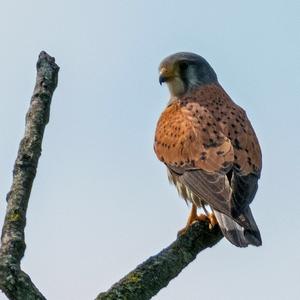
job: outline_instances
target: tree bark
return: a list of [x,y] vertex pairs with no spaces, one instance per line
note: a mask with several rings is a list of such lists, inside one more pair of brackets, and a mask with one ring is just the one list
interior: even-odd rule
[[213,246],[221,240],[223,236],[218,225],[211,229],[209,228],[209,224],[206,222],[195,222],[185,234],[179,237],[169,246],[156,255],[151,257],[128,274],[118,282],[111,287],[106,293],[100,293],[95,300],[143,300],[150,299],[155,295],[163,288],[167,286],[170,281],[174,278],[191,262],[195,259],[198,253],[207,248]]
[[41,147],[45,127],[49,120],[50,106],[53,93],[57,85],[59,67],[55,63],[55,59],[51,57],[45,52],[41,52],[37,62],[37,72],[36,83],[28,112],[26,118],[25,134],[20,144],[13,172],[13,182],[10,190],[7,196],[7,208],[1,237],[0,260],[0,287],[9,299],[18,300],[45,299],[32,282],[29,276],[21,270],[20,263],[26,249],[24,231],[26,223],[26,213],[32,186],[36,173],[39,158],[41,154]]

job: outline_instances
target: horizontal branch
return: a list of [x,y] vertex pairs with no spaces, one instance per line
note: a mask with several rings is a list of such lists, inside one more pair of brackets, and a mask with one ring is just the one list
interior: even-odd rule
[[163,288],[167,286],[170,281],[174,278],[191,262],[195,259],[198,253],[207,248],[213,246],[221,240],[223,236],[218,226],[216,226],[210,230],[207,222],[195,222],[185,234],[179,237],[169,246],[156,255],[151,257],[141,264],[135,269],[110,288],[107,292],[101,293],[97,296],[96,300],[126,300],[144,300],[149,299],[158,293]]
[[26,223],[26,212],[33,182],[35,177],[39,159],[41,152],[42,141],[45,127],[49,120],[50,106],[53,93],[57,85],[59,67],[55,63],[55,59],[51,57],[45,52],[41,52],[38,59],[36,83],[28,112],[26,116],[25,133],[23,139],[21,140],[13,172],[13,180],[11,188],[7,196],[7,208],[1,237],[0,260],[0,287],[9,299],[17,300],[34,299],[45,299],[32,282],[29,276],[21,270],[20,263],[26,249],[24,231]]

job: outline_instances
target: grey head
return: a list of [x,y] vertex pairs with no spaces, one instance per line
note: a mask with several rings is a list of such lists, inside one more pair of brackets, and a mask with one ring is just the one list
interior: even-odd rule
[[159,66],[159,81],[161,85],[164,81],[168,86],[172,97],[173,96],[180,96],[188,92],[194,88],[202,85],[214,83],[218,82],[216,74],[213,69],[206,60],[202,57],[194,53],[184,52],[180,52],[171,55],[162,60]]

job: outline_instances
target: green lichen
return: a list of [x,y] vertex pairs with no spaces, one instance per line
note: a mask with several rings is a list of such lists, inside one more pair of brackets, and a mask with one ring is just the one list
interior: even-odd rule
[[131,275],[130,273],[126,279],[126,283],[136,283],[140,281],[141,279],[141,278],[140,274],[136,273],[132,273]]
[[17,212],[13,212],[9,217],[9,221],[13,222],[17,222],[17,221],[21,220],[21,215]]

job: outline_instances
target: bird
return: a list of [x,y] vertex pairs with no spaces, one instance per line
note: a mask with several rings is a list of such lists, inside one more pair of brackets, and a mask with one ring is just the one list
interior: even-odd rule
[[[170,94],[170,98],[165,109],[160,115],[155,132],[154,145],[154,150],[158,159],[166,165],[169,181],[176,186],[179,194],[187,203],[192,205],[186,226],[178,234],[183,235],[195,221],[208,221],[211,228],[218,224],[225,238],[237,247],[258,246],[262,245],[261,234],[250,209],[250,205],[254,198],[257,191],[262,168],[262,154],[258,139],[244,109],[239,106],[233,101],[220,84],[214,70],[206,60],[198,54],[187,52],[178,52],[163,59],[159,66],[159,84],[167,84]],[[203,209],[204,213],[198,215],[198,209]]]

